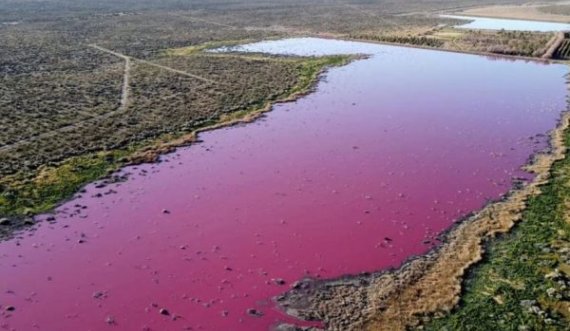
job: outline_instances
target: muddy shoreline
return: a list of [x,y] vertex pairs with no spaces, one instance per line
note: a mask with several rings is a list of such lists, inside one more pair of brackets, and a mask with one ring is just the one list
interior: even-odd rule
[[[146,146],[136,151],[131,155],[124,159],[118,168],[119,170],[128,166],[134,166],[147,163],[155,163],[160,162],[160,156],[172,153],[178,148],[185,147],[200,141],[198,134],[218,129],[237,125],[250,123],[262,117],[265,113],[270,112],[275,105],[294,102],[303,97],[314,92],[328,70],[336,66],[344,66],[349,64],[354,61],[364,59],[368,56],[360,55],[353,55],[345,57],[343,62],[337,65],[326,65],[316,73],[314,78],[307,87],[277,100],[267,101],[263,107],[234,113],[230,113],[203,120],[202,123],[211,123],[180,136],[173,140],[163,141]],[[4,216],[0,215],[0,242],[16,238],[22,231],[34,231],[41,221],[36,220],[36,215],[31,214],[23,216]],[[77,192],[81,192],[86,186],[94,182],[90,181],[81,186],[77,191],[75,195],[62,200],[49,211],[43,214],[53,213],[57,208],[77,198]],[[115,171],[114,172],[95,181],[105,183],[113,182],[113,178]]]
[[[160,156],[166,154],[171,153],[177,148],[186,146],[199,141],[198,134],[222,128],[238,125],[250,123],[260,118],[266,113],[270,112],[275,105],[293,102],[314,92],[327,71],[334,66],[326,66],[316,74],[316,78],[310,84],[307,89],[302,90],[275,101],[268,101],[263,107],[249,111],[245,111],[243,115],[236,118],[232,118],[232,113],[227,114],[229,119],[222,118],[218,121],[211,119],[217,123],[197,129],[174,140],[158,144],[142,149],[130,157],[126,166],[136,165],[146,163],[153,163],[158,161]],[[349,64],[354,61],[366,58],[366,56],[360,55],[347,56],[346,59],[340,66],[344,66]]]
[[[556,128],[550,132],[550,146],[546,151],[537,154],[524,168],[536,175],[525,187],[513,189],[500,200],[489,204],[479,211],[460,220],[447,230],[438,236],[440,244],[422,256],[411,257],[398,268],[328,280],[304,279],[294,284],[288,292],[274,299],[287,314],[309,321],[322,321],[328,330],[401,330],[420,325],[423,321],[450,311],[458,304],[462,291],[462,283],[469,268],[482,260],[486,242],[499,234],[508,232],[520,219],[528,198],[540,194],[540,186],[548,181],[551,168],[555,161],[563,159],[567,153],[563,138],[564,132],[569,128],[570,114],[566,109]],[[282,330],[302,330],[289,325],[284,325]]]

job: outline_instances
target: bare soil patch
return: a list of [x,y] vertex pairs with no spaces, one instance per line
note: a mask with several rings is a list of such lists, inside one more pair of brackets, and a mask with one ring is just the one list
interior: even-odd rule
[[537,5],[529,4],[527,5],[499,6],[492,6],[468,9],[460,12],[462,14],[472,16],[477,16],[501,18],[527,20],[544,21],[568,23],[570,22],[570,15],[566,14],[549,12],[542,9],[543,7],[547,7],[547,5]]

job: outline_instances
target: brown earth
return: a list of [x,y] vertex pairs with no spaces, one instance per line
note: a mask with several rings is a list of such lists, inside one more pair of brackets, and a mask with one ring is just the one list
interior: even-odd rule
[[[528,20],[545,21],[568,23],[570,23],[570,15],[558,14],[550,13],[539,10],[547,4],[528,4],[526,5],[493,6],[473,8],[462,11],[458,14],[472,16],[479,16],[500,18]],[[568,3],[567,1],[562,3]]]

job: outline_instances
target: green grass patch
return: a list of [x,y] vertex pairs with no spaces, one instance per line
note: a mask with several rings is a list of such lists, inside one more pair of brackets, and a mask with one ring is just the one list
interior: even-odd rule
[[121,165],[120,159],[129,153],[126,151],[110,151],[75,157],[71,157],[58,165],[41,167],[35,174],[20,173],[15,175],[6,177],[0,180],[0,215],[17,217],[45,212],[51,210],[58,203],[71,196],[87,183],[91,182],[104,176],[110,172],[117,169]]
[[354,56],[339,55],[337,56],[333,56],[319,57],[299,60],[299,82],[291,91],[292,94],[302,92],[309,90],[324,68],[347,65],[346,64],[357,57]]
[[286,93],[267,100],[258,100],[255,104],[248,108],[222,115],[221,120],[223,122],[237,120],[241,119],[254,112],[264,109],[270,104],[284,100],[291,96],[308,92],[315,83],[320,73],[327,68],[345,65],[353,59],[353,56],[342,56],[330,56],[310,58],[304,58],[300,59],[296,58],[262,57],[264,60],[287,61],[292,61],[298,64],[297,70],[298,76],[298,81],[293,88],[289,89]]
[[[568,279],[568,251],[570,240],[570,227],[568,211],[570,200],[570,157],[563,160],[556,162],[552,170],[553,177],[550,182],[542,187],[542,194],[530,199],[521,221],[511,232],[489,242],[484,261],[473,268],[464,284],[465,290],[458,308],[444,318],[436,318],[422,327],[426,330],[570,330],[568,290],[564,290],[564,280],[555,280],[545,276],[557,269],[561,271],[562,277]],[[570,133],[566,132],[566,146],[570,146]]]

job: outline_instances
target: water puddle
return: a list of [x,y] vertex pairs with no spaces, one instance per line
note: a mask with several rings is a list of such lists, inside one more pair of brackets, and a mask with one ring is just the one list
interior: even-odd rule
[[[267,330],[280,321],[291,321],[274,306],[271,298],[286,291],[292,283],[306,276],[325,278],[395,267],[413,254],[422,254],[436,244],[436,236],[460,218],[505,194],[512,186],[513,179],[530,179],[520,168],[533,153],[546,147],[548,131],[554,128],[566,103],[565,66],[553,65],[363,43],[316,39],[290,39],[243,46],[242,50],[309,55],[348,53],[372,54],[370,58],[328,71],[315,92],[293,103],[276,105],[271,113],[256,122],[201,134],[202,142],[163,157],[161,163],[124,168],[121,173],[130,175],[128,182],[106,185],[89,184],[82,196],[59,207],[55,223],[45,219],[36,231],[22,233],[20,238],[0,244],[0,330]],[[9,304],[15,311],[4,310]]]
[[570,24],[550,22],[509,19],[503,19],[483,17],[466,16],[456,15],[440,15],[440,17],[472,21],[468,23],[456,26],[457,28],[472,29],[497,30],[518,31],[550,32],[562,31],[566,31],[570,30]]

